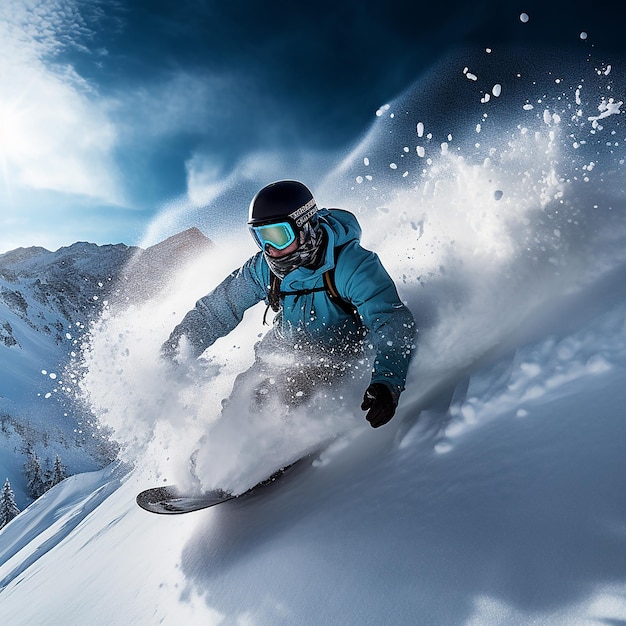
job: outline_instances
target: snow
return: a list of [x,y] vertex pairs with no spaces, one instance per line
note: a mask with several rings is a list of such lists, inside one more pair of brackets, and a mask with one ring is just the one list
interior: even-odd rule
[[[196,260],[163,295],[122,309],[105,307],[82,350],[80,393],[121,446],[120,461],[99,471],[75,475],[53,488],[0,531],[0,616],[2,623],[31,624],[382,624],[617,624],[626,620],[626,385],[626,240],[622,110],[606,96],[614,78],[592,70],[596,84],[573,73],[549,95],[546,83],[523,92],[489,76],[489,85],[503,85],[495,111],[487,117],[474,96],[474,81],[461,80],[477,110],[461,103],[461,126],[441,128],[419,95],[433,92],[421,85],[378,111],[372,132],[325,182],[338,206],[357,207],[366,245],[378,252],[419,323],[419,347],[396,418],[378,431],[368,428],[357,405],[364,379],[345,386],[343,399],[317,400],[314,411],[295,413],[288,422],[276,414],[254,414],[243,391],[220,413],[237,375],[250,365],[263,311],[252,308],[235,334],[216,343],[198,362],[184,357],[181,369],[169,369],[156,358],[160,344],[187,309],[251,252],[248,240]],[[198,450],[197,477],[209,487],[213,481],[239,492],[322,441],[328,444],[307,464],[260,491],[207,510],[183,516],[153,516],[134,505],[137,491],[157,484],[189,481],[189,457]],[[31,367],[50,385],[50,372],[62,378],[52,351]],[[404,151],[426,124],[433,141],[429,161],[426,146]],[[23,340],[35,344],[38,337],[22,324]],[[388,167],[401,151],[405,156],[398,171]],[[599,110],[605,127],[590,123]],[[474,144],[479,119],[481,145]]]
[[[220,508],[174,518],[152,516],[133,505],[134,496],[147,482],[135,471],[118,487],[120,468],[69,479],[46,494],[0,534],[12,553],[0,568],[3,616],[12,623],[207,623],[433,623],[540,623],[581,624],[623,619],[626,609],[624,596],[626,521],[623,413],[626,391],[622,383],[626,364],[623,332],[608,370],[583,374],[549,388],[553,367],[539,356],[555,351],[551,340],[530,346],[507,383],[500,366],[475,372],[467,396],[477,397],[477,410],[453,416],[467,427],[445,431],[451,447],[442,454],[433,445],[440,437],[437,411],[427,411],[407,433],[368,431],[326,460],[249,499],[225,504]],[[569,338],[580,364],[614,322],[625,320],[623,305]],[[526,398],[531,379],[544,393]],[[522,418],[515,416],[515,407],[523,405],[529,413]],[[520,367],[536,358],[535,368]],[[63,577],[52,574],[62,565]]]

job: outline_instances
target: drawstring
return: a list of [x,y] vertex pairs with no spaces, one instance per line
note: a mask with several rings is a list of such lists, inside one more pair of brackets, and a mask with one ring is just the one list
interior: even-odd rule
[[278,312],[280,305],[280,289],[281,279],[277,276],[271,272],[270,277],[270,284],[268,288],[268,297],[269,307],[271,307],[274,312]]
[[278,312],[280,305],[280,287],[281,279],[273,273],[270,273],[270,283],[268,287],[268,305],[266,308],[263,318],[263,325],[269,325],[266,320],[270,307],[274,312]]

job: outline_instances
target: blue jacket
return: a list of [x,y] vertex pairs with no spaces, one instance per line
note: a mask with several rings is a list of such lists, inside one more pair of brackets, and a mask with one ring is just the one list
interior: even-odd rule
[[[383,382],[389,385],[397,397],[404,388],[408,366],[415,347],[415,324],[412,314],[399,298],[394,284],[375,253],[360,247],[361,229],[355,216],[347,211],[322,209],[316,214],[329,237],[323,265],[315,270],[300,267],[287,274],[281,283],[282,305],[274,320],[273,331],[277,339],[286,341],[290,346],[305,349],[310,346],[333,353],[344,354],[364,346],[375,354],[371,382]],[[165,353],[174,351],[181,336],[186,335],[197,357],[217,339],[227,334],[238,325],[247,309],[263,300],[268,304],[268,287],[270,283],[270,270],[263,253],[259,252],[231,274],[209,294],[200,299],[173,332],[165,346]],[[323,274],[335,266],[335,286],[343,299],[356,306],[360,319],[345,312],[330,300],[324,288]],[[343,247],[335,261],[335,247]]]

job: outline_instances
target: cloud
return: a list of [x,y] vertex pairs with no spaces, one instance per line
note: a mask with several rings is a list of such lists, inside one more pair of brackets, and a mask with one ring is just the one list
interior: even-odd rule
[[[58,60],[62,52],[83,48],[91,30],[76,1],[67,0],[45,3],[28,0],[4,0],[0,7],[0,162],[4,179],[4,191],[9,199],[19,194],[20,190],[46,190],[68,194],[74,194],[117,205],[125,202],[113,155],[118,141],[117,129],[111,118],[111,104],[99,96],[93,86],[79,76],[73,67]],[[94,4],[86,3],[85,7],[94,8]]]
[[156,78],[152,81],[148,81],[120,97],[126,97],[125,106],[140,112],[140,116],[130,117],[142,133],[161,135],[166,135],[174,132],[210,134],[213,127],[219,128],[219,123],[229,119],[230,113],[228,109],[230,104],[222,94],[227,94],[230,99],[236,86],[236,80],[231,77],[223,77],[215,73],[210,74],[201,72],[195,73],[180,69],[173,72],[156,73]]
[[313,190],[320,205],[326,206],[335,202],[334,189],[327,189],[324,181],[338,162],[339,156],[334,152],[318,152],[296,148],[288,150],[261,150],[248,152],[230,168],[225,167],[219,155],[206,150],[196,151],[185,163],[187,178],[187,188],[185,193],[163,204],[149,225],[139,245],[145,248],[177,232],[193,226],[198,227],[212,239],[240,241],[242,233],[248,242],[252,242],[247,233],[247,221],[248,207],[252,198],[257,191],[267,184],[280,179],[295,179],[303,181]]
[[223,165],[218,159],[196,153],[191,158],[186,161],[185,165],[187,173],[187,195],[190,202],[194,207],[205,206],[208,204],[223,191],[226,187],[230,185],[231,181],[225,179],[223,175]]

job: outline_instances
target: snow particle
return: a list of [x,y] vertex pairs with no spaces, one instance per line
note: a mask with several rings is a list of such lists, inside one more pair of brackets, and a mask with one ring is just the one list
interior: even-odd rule
[[589,373],[595,374],[599,374],[604,373],[611,370],[611,364],[601,355],[594,355],[588,360],[586,364],[586,368]]
[[545,389],[540,385],[533,385],[525,392],[524,399],[534,400],[540,398],[545,395]]
[[453,448],[452,444],[450,442],[444,441],[439,441],[434,447],[435,452],[439,453],[440,454],[444,454],[450,452]]
[[527,13],[521,13],[519,17],[519,18],[522,23],[526,23],[529,21],[529,17]]
[[520,364],[520,368],[525,375],[530,378],[534,378],[538,376],[541,372],[541,367],[538,363],[524,362]]
[[579,36],[581,40],[586,40],[588,36],[588,35],[585,31],[581,32]]

